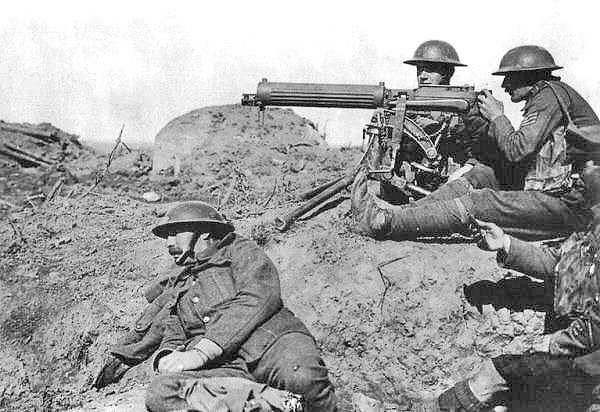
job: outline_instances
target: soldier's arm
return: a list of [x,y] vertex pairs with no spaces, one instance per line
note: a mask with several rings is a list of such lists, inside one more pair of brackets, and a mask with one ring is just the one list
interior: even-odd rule
[[226,353],[233,353],[243,344],[253,331],[278,311],[282,306],[278,273],[273,263],[264,252],[252,241],[245,239],[232,244],[231,267],[237,292],[232,298],[222,302],[212,308],[214,312],[209,321],[205,322],[206,332],[204,336],[191,342],[192,346],[201,345],[196,348],[202,350],[202,337],[218,345]]
[[509,120],[505,115],[498,116],[490,123],[490,134],[496,141],[499,148],[508,160],[512,162],[518,162],[536,153],[543,144],[546,137],[556,128],[557,128],[562,120],[562,113],[556,98],[548,86],[538,92],[527,105],[523,117],[521,124],[518,130],[514,129]]
[[507,254],[504,250],[500,250],[497,255],[497,260],[500,266],[510,269],[518,271],[527,275],[541,279],[553,278],[554,274],[554,269],[559,259],[559,248],[555,247],[540,247],[528,242],[523,241],[510,236],[510,246]]
[[473,138],[479,138],[485,135],[487,135],[490,124],[490,122],[482,116],[476,105],[470,108],[469,112],[463,115],[463,120],[465,127],[465,131]]

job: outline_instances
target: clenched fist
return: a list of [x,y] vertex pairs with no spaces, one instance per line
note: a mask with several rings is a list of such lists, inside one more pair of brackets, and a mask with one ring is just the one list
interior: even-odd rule
[[478,97],[478,102],[479,110],[482,116],[491,121],[504,114],[504,110],[503,103],[499,100],[493,97],[490,91],[484,89]]

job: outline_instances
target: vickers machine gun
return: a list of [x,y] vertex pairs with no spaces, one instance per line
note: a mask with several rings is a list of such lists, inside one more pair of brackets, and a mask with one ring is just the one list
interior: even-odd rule
[[[466,113],[475,105],[478,93],[472,86],[422,86],[415,89],[387,89],[383,83],[375,85],[293,83],[269,82],[264,78],[258,85],[256,94],[242,94],[242,105],[256,106],[263,110],[268,106],[290,106],[336,108],[376,109],[370,121],[363,129],[363,140],[367,141],[366,149],[359,164],[343,178],[332,181],[311,191],[313,198],[284,217],[275,219],[275,226],[281,231],[286,230],[293,221],[330,198],[352,183],[359,168],[364,166],[369,178],[380,181],[383,189],[392,187],[401,192],[406,198],[426,196],[447,180],[452,168],[452,153],[445,142],[452,136],[452,126],[457,122],[459,114]],[[430,115],[436,113],[436,128],[432,131],[421,126],[417,120],[419,115]]]

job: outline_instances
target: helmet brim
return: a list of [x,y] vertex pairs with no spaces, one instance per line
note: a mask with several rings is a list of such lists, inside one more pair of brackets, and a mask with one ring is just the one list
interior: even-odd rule
[[416,66],[422,63],[432,63],[445,64],[450,66],[461,67],[466,67],[467,65],[459,62],[457,61],[442,61],[434,59],[412,59],[402,62],[405,64]]
[[222,233],[226,233],[234,231],[234,227],[231,223],[214,220],[207,220],[202,221],[194,220],[181,220],[168,222],[157,225],[152,229],[152,233],[157,236],[162,238],[166,238],[181,232],[211,233],[215,232]]
[[506,69],[502,70],[500,69],[492,73],[492,75],[505,75],[510,73],[519,72],[545,71],[551,70],[550,71],[561,69],[564,67],[562,66],[555,65],[553,66],[533,67],[533,68],[511,69]]

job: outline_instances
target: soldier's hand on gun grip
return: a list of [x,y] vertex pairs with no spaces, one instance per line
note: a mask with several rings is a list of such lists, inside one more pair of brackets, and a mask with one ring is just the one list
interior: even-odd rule
[[158,371],[161,373],[175,373],[190,370],[196,370],[202,368],[208,361],[208,357],[198,350],[190,350],[188,351],[174,351],[160,359],[158,365]]
[[481,115],[487,119],[487,120],[492,121],[496,118],[504,114],[504,110],[503,103],[497,99],[492,96],[491,91],[483,89],[481,93],[478,97],[478,105]]
[[475,220],[476,224],[478,225],[481,236],[477,246],[484,250],[491,251],[497,251],[501,249],[508,253],[510,246],[510,239],[499,226],[490,222],[486,222],[476,219]]

